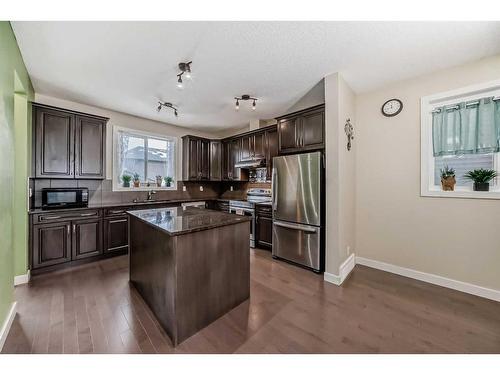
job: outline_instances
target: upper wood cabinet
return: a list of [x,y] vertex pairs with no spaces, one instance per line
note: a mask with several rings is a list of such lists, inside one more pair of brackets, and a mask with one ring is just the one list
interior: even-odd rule
[[222,163],[223,165],[222,156],[222,142],[213,140],[210,143],[210,181],[218,181],[222,180]]
[[284,116],[278,118],[278,132],[279,154],[293,153],[316,150],[324,148],[324,105],[320,105]]
[[265,132],[264,131],[256,133],[247,135],[240,138],[240,161],[251,161],[260,159],[264,159],[266,156],[266,145]]
[[105,158],[106,129],[107,118],[84,114],[53,107],[41,105],[33,103],[34,128],[34,153],[33,151],[35,176],[43,178],[61,178],[72,179],[76,178],[95,179],[105,179]]
[[273,157],[278,156],[278,136],[277,129],[275,128],[271,130],[265,132],[266,144],[266,164],[267,170],[266,174],[266,178],[269,182],[272,177]]
[[209,180],[210,176],[210,140],[203,138],[188,135],[183,137],[182,136],[183,158],[182,164],[183,174],[183,181],[192,181]]

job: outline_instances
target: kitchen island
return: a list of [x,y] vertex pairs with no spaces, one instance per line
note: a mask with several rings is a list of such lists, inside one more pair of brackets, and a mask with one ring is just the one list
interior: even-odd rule
[[129,236],[130,246],[129,253],[130,281],[151,309],[175,346],[249,298],[250,281],[249,248],[250,218],[212,210],[190,207],[176,207],[129,211]]

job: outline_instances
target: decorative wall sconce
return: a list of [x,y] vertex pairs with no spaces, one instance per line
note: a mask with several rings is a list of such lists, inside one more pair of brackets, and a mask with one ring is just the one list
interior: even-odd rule
[[347,150],[350,151],[351,149],[351,140],[354,139],[354,131],[353,126],[350,122],[350,119],[348,118],[344,127],[345,132],[347,137]]
[[242,100],[242,101],[253,100],[252,106],[252,110],[255,110],[256,108],[256,101],[259,99],[250,96],[250,95],[245,94],[240,97],[236,97],[233,99],[236,99],[235,109],[238,110],[239,110],[239,101]]
[[183,62],[179,63],[178,65],[180,72],[177,76],[178,78],[177,83],[177,87],[181,89],[183,88],[183,82],[182,78],[183,74],[186,79],[191,79],[191,69],[190,64],[191,66],[192,61],[190,61],[185,63]]
[[158,101],[158,104],[157,111],[160,112],[163,106],[164,107],[169,108],[173,110],[176,117],[178,116],[178,109],[171,103],[170,102],[166,102]]

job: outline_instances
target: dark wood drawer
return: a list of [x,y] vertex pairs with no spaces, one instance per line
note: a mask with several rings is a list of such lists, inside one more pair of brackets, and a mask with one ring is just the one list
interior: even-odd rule
[[255,209],[256,211],[256,215],[260,216],[271,217],[272,217],[272,206],[256,205]]
[[126,211],[133,209],[133,207],[112,207],[110,208],[105,208],[104,211],[104,216],[106,217],[110,217],[121,216],[126,215]]
[[57,222],[79,219],[93,218],[97,218],[101,217],[101,209],[88,209],[90,210],[67,211],[57,212],[43,213],[35,214],[33,218],[33,224],[37,224]]

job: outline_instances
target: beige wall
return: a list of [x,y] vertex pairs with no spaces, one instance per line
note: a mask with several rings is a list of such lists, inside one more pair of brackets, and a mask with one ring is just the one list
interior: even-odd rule
[[[379,90],[357,96],[354,146],[356,153],[356,255],[490,288],[500,289],[500,201],[471,199],[420,197],[420,97],[500,78],[500,56],[499,56],[394,84]],[[404,110],[395,118],[387,118],[381,115],[380,106],[389,98],[400,98],[404,104]]]
[[339,267],[348,256],[348,246],[351,252],[354,252],[355,234],[355,163],[356,146],[348,152],[346,146],[347,141],[344,131],[344,126],[348,117],[355,124],[355,97],[354,93],[339,74],[337,73],[325,77],[325,115],[326,155],[326,272],[335,275],[340,275]]
[[[196,135],[204,137],[220,138],[218,135],[186,128],[146,119],[126,114],[105,109],[68,101],[39,94],[35,94],[35,102],[102,116],[109,118],[107,129],[106,160],[106,179],[112,179],[112,160],[113,126],[123,127],[158,134],[173,136],[179,138],[187,134]],[[181,174],[182,158],[181,147],[179,147],[178,158],[178,177],[180,180]]]

